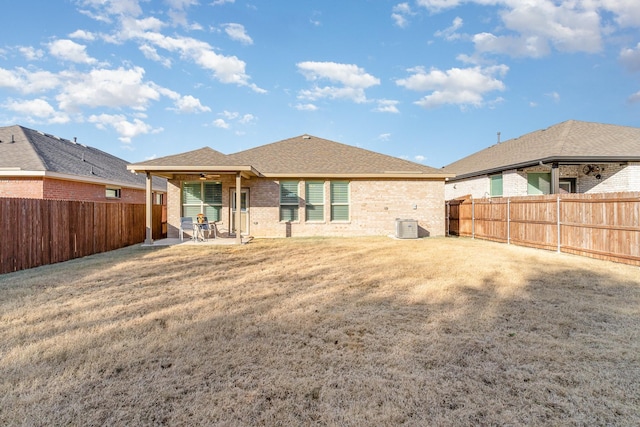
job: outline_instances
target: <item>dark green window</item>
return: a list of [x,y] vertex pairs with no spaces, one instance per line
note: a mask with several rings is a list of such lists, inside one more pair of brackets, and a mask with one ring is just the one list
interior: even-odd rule
[[499,197],[503,195],[503,179],[502,174],[498,174],[494,175],[490,175],[489,177],[490,181],[490,196],[493,197]]
[[305,196],[306,200],[305,211],[306,221],[324,221],[324,181],[307,181],[305,185]]
[[280,181],[280,221],[298,221],[299,202],[298,187],[298,181]]
[[345,181],[332,181],[330,186],[331,208],[331,221],[347,221],[350,219],[349,204],[349,182]]
[[528,195],[536,195],[551,194],[551,173],[527,173],[528,187]]
[[184,182],[182,189],[182,216],[196,218],[197,215],[201,213],[205,215],[209,221],[218,221],[221,219],[222,199],[222,184],[219,182],[208,182],[196,181],[194,182]]

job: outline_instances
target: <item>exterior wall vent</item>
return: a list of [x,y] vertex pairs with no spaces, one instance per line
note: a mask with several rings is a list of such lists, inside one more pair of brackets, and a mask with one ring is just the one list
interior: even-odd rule
[[418,238],[418,221],[411,219],[402,219],[396,218],[396,232],[395,237],[401,239],[414,239]]

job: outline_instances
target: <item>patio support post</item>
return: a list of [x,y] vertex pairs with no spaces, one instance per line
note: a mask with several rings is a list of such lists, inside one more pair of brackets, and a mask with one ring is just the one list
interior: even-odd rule
[[551,177],[551,194],[557,194],[560,192],[559,179],[560,181],[559,167],[558,163],[554,162],[553,164],[552,162]]
[[236,181],[235,204],[236,208],[235,213],[235,234],[236,244],[242,244],[241,227],[241,181],[242,177],[240,172],[236,172]]
[[145,245],[153,245],[152,230],[152,211],[153,213],[152,204],[152,175],[148,171],[146,174],[146,187],[145,220],[146,232]]

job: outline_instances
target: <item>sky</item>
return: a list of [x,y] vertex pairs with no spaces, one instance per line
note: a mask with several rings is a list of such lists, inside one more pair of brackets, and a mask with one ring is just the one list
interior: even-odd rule
[[308,134],[439,168],[496,143],[571,119],[640,127],[640,0],[413,0],[409,1],[353,0],[0,0],[3,26],[0,42],[0,126],[19,125],[92,146],[133,163],[206,147],[228,154],[300,135]]

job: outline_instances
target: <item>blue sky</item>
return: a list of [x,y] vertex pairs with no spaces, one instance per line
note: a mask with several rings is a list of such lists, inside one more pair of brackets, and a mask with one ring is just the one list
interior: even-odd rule
[[18,124],[89,145],[133,162],[169,155],[208,146],[227,154],[306,133],[436,167],[440,167],[495,143],[499,131],[503,141],[571,119],[640,127],[640,2],[636,0],[418,0],[406,1],[366,0],[58,0],[0,0],[4,25],[0,46],[0,126]]

